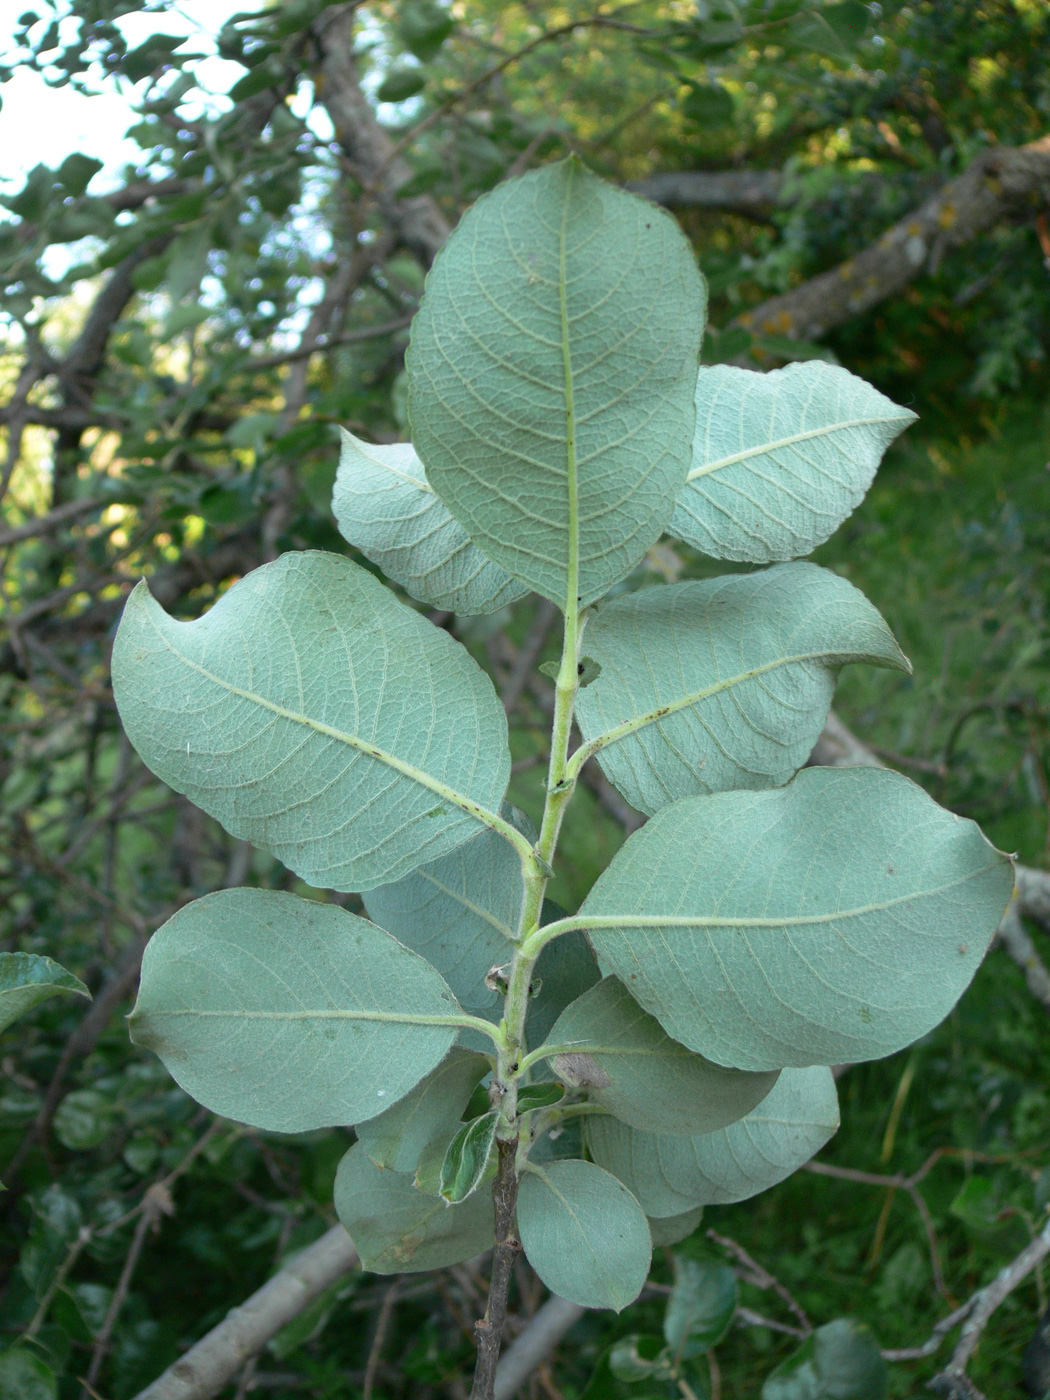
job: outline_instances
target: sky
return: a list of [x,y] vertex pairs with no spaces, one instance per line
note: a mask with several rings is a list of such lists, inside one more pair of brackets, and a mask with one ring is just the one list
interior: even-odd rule
[[[36,74],[21,68],[0,90],[3,100],[0,121],[0,190],[10,192],[20,187],[27,172],[40,162],[54,166],[75,150],[104,161],[104,168],[93,180],[90,192],[97,195],[116,185],[119,168],[142,155],[138,145],[123,138],[134,119],[129,106],[135,90],[131,85],[99,72],[94,74],[98,95],[84,96],[70,86],[51,88]],[[131,47],[140,44],[152,33],[196,35],[198,51],[214,51],[214,39],[223,23],[236,12],[252,8],[250,0],[180,0],[160,13],[126,15],[116,21]],[[243,66],[213,56],[196,68],[203,86],[220,93],[245,72]],[[0,61],[12,61],[12,40],[21,14],[32,7],[31,0],[0,0]]]

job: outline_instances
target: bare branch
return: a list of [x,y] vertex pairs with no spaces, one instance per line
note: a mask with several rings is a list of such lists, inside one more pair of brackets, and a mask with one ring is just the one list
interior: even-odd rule
[[208,1400],[233,1380],[248,1359],[259,1353],[273,1336],[314,1302],[329,1287],[357,1265],[357,1252],[343,1226],[336,1226],[299,1254],[242,1304],[230,1311],[227,1317],[159,1377],[136,1396],[134,1400]]
[[960,177],[953,179],[856,256],[783,295],[772,298],[738,318],[736,323],[757,332],[807,340],[816,338],[889,297],[925,271],[935,271],[945,252],[973,240],[1008,216],[1050,203],[1050,135],[1019,148],[994,148],[980,155]]
[[717,171],[700,170],[660,172],[644,178],[628,182],[626,188],[658,204],[672,208],[699,208],[738,213],[757,220],[768,221],[772,211],[783,200],[784,176],[780,170],[739,170]]
[[22,540],[48,534],[73,520],[102,508],[106,504],[103,500],[95,498],[69,502],[41,516],[35,517],[18,526],[13,526],[0,532],[0,547],[6,547]]
[[539,1308],[501,1359],[496,1372],[493,1400],[511,1400],[534,1372],[552,1353],[565,1334],[585,1313],[585,1309],[554,1294]]

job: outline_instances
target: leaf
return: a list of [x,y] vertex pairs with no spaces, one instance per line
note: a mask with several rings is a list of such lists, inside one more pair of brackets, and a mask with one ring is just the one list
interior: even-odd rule
[[395,62],[386,73],[376,93],[376,97],[380,102],[397,103],[415,95],[422,90],[426,82],[426,74],[421,67],[403,62]]
[[341,429],[342,449],[331,503],[341,535],[416,599],[464,615],[489,614],[525,596],[529,590],[482,553],[427,482],[423,466],[411,444],[371,445]]
[[875,1339],[867,1328],[851,1319],[837,1319],[817,1329],[786,1362],[782,1362],[766,1380],[761,1389],[761,1400],[882,1400],[887,1392],[887,1370]]
[[484,1178],[493,1146],[498,1116],[494,1110],[462,1126],[453,1137],[445,1153],[439,1180],[439,1195],[450,1204],[462,1202],[475,1191]]
[[691,1135],[720,1129],[744,1116],[767,1096],[775,1081],[776,1071],[752,1074],[714,1064],[669,1038],[656,1020],[641,1009],[615,977],[608,977],[587,991],[563,1012],[548,1035],[552,1046],[574,1045],[574,1049],[549,1057],[553,1070],[565,1083],[587,1092],[587,1097],[630,1126],[644,1130]]
[[680,1214],[661,1218],[650,1217],[648,1220],[653,1247],[670,1246],[678,1243],[694,1233],[703,1215],[703,1207],[697,1207]]
[[143,959],[139,996],[130,1019],[132,1040],[153,1050],[187,1093],[215,1113],[270,1131],[298,1132],[368,1120],[401,1098],[444,1058],[454,1038],[459,1009],[437,971],[382,930],[337,906],[273,891],[234,889],[215,892],[179,910],[150,940]]
[[835,1134],[839,1121],[837,1097],[833,1078],[828,1068],[820,1066],[801,1070],[785,1069],[764,1101],[745,1118],[717,1132],[689,1137],[639,1132],[608,1116],[589,1117],[584,1128],[587,1145],[593,1159],[625,1184],[649,1216],[662,1221],[706,1204],[728,1204],[748,1199],[785,1179],[808,1161]]
[[527,1258],[543,1282],[553,1292],[584,1307],[622,1309],[636,1298],[647,1278],[651,1257],[651,1244],[645,1216],[631,1193],[613,1176],[592,1163],[580,1160],[553,1161],[541,1168],[532,1163],[520,1183],[517,1212],[519,1232]]
[[[617,1380],[628,1383],[646,1380],[656,1372],[667,1373],[666,1355],[660,1355],[663,1350],[659,1337],[634,1335],[623,1338],[613,1345],[609,1352],[608,1361],[609,1370]],[[643,1353],[643,1349],[653,1355],[646,1357]]]
[[396,25],[398,36],[406,49],[424,62],[434,55],[454,29],[454,21],[445,9],[434,0],[404,0],[398,10]]
[[[485,976],[492,966],[509,962],[517,934],[524,890],[519,856],[498,832],[486,829],[439,860],[420,866],[402,880],[367,891],[363,899],[368,916],[405,944],[428,959],[445,978],[461,1005],[472,1014],[498,1019],[503,1003],[498,993],[485,985]],[[536,836],[525,814],[505,804],[502,810],[504,816],[532,842]]]
[[90,998],[90,993],[84,984],[59,964],[46,956],[17,952],[0,953],[0,1032],[39,1003],[59,993],[70,993]]
[[720,1342],[731,1326],[739,1299],[739,1290],[734,1270],[722,1262],[675,1256],[675,1280],[664,1317],[664,1336],[676,1357],[692,1357],[703,1353]]
[[783,43],[788,50],[799,49],[812,52],[848,63],[852,58],[852,50],[863,40],[871,17],[868,7],[859,0],[843,0],[843,3],[833,4],[817,10],[807,10],[794,18],[783,35]]
[[0,1392],[6,1400],[58,1400],[58,1381],[52,1369],[28,1346],[16,1345],[0,1354]]
[[670,533],[715,558],[768,562],[805,555],[828,538],[864,497],[886,448],[916,417],[844,369],[810,360],[764,374],[725,365],[701,367],[696,386],[696,429],[692,465],[668,527]]
[[680,800],[663,809],[627,840],[588,895],[579,913],[604,973],[613,973],[674,1039],[716,1062],[753,1070],[868,1060],[894,1053],[938,1025],[971,982],[1013,889],[1011,861],[988,842],[975,824],[937,806],[920,787],[895,772],[871,768],[806,768],[786,787],[761,793],[733,792]]
[[353,1239],[364,1268],[379,1273],[419,1272],[459,1263],[492,1248],[494,1236],[494,1210],[490,1193],[476,1192],[461,1204],[450,1206],[438,1196],[424,1194],[416,1188],[410,1176],[378,1169],[359,1145],[355,1144],[341,1160],[334,1185],[334,1202],[337,1215]]
[[440,1132],[457,1123],[465,1109],[475,1087],[489,1070],[489,1063],[483,1056],[466,1051],[454,1046],[443,1061],[393,1106],[358,1126],[357,1136],[366,1153],[377,1166],[401,1172],[413,1172],[425,1147]]
[[781,786],[805,763],[825,723],[840,666],[861,661],[902,670],[911,669],[882,618],[866,598],[845,579],[809,563],[788,563],[757,573],[652,587],[616,597],[600,608],[588,626],[587,640],[602,668],[601,676],[577,698],[576,715],[586,742],[597,747],[600,764],[611,782],[636,809],[652,814],[674,799],[699,793]]
[[104,167],[104,162],[77,151],[65,158],[56,171],[57,178],[69,193],[75,196],[80,196],[84,194],[93,177]]
[[479,820],[492,826],[509,777],[506,719],[490,680],[454,639],[399,602],[367,571],[328,553],[306,552],[283,556],[236,583],[202,618],[185,624],[167,616],[142,583],[131,593],[112,651],[114,692],[126,731],[145,761],[159,777],[219,820],[231,834],[271,851],[312,885],[357,891],[398,878],[455,847],[479,831]]
[[563,1085],[552,1080],[521,1086],[518,1091],[517,1102],[517,1110],[519,1114],[552,1106],[561,1101],[565,1093]]
[[686,475],[694,413],[692,401],[706,295],[691,249],[672,217],[651,205],[602,182],[573,158],[498,186],[469,210],[434,262],[412,329],[407,363],[412,437],[430,482],[475,543],[495,562],[564,609],[587,605],[630,571],[664,530]]

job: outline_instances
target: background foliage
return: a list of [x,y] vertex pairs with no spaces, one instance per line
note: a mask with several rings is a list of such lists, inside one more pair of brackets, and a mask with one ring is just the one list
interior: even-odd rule
[[[1047,865],[1050,750],[1047,665],[1050,521],[1050,246],[1045,199],[1020,204],[966,246],[923,249],[909,284],[811,342],[747,330],[739,318],[850,259],[994,146],[1019,147],[1050,131],[1050,14],[1043,0],[923,0],[866,5],[784,0],[539,5],[528,0],[353,5],[297,0],[234,17],[217,36],[225,86],[203,88],[201,43],[166,33],[166,6],[114,0],[49,0],[22,14],[3,62],[88,91],[115,80],[127,94],[139,160],[108,185],[71,139],[69,158],[0,195],[5,456],[1,539],[6,637],[0,646],[0,932],[4,949],[53,955],[91,986],[93,1006],[61,1000],[36,1009],[0,1046],[3,1343],[30,1330],[27,1396],[79,1396],[84,1375],[107,1400],[130,1397],[331,1219],[331,1183],[346,1133],[286,1137],[211,1122],[125,1034],[144,937],[178,906],[217,887],[241,884],[311,893],[268,856],[239,843],[146,772],[119,729],[108,681],[108,649],[123,597],[143,573],[170,612],[194,617],[238,577],[287,548],[345,549],[328,512],[341,425],[374,442],[403,436],[406,331],[431,257],[466,205],[502,179],[573,150],[615,182],[702,170],[712,203],[674,201],[710,282],[712,327],[704,357],[768,368],[798,357],[831,356],[922,416],[889,456],[865,504],[815,557],[865,590],[892,625],[916,675],[853,667],[839,689],[838,711],[881,754],[1030,865]],[[782,1281],[816,1324],[847,1314],[868,1323],[884,1348],[907,1348],[1022,1248],[1050,1198],[1050,1043],[1046,1015],[1005,953],[995,950],[950,1021],[908,1053],[849,1070],[840,1081],[844,1126],[819,1161],[829,1167],[905,1177],[939,1154],[920,1185],[929,1228],[908,1189],[801,1174],[754,1202],[710,1212],[678,1255],[738,1259],[704,1232],[731,1238]],[[349,1278],[241,1378],[275,1395],[462,1394],[481,1282],[472,1267],[423,1281]],[[556,649],[549,605],[532,598],[485,619],[436,614],[492,673],[512,718],[513,799],[536,819],[550,688],[529,674]],[[572,910],[638,818],[594,772],[563,840],[553,899]],[[621,1319],[590,1314],[533,1384],[537,1394],[580,1396],[607,1346],[630,1332],[659,1332],[671,1258],[658,1250],[649,1295]],[[993,1395],[1020,1394],[1021,1351],[1047,1301],[1038,1273],[997,1312],[970,1372]],[[726,1397],[749,1397],[796,1340],[765,1325],[730,1329],[701,1380]],[[657,546],[638,575],[690,578],[727,571],[682,547]],[[743,1269],[742,1304],[789,1328],[799,1321],[755,1270]],[[909,1396],[939,1367],[937,1357],[890,1365],[890,1395]],[[514,1304],[523,1320],[543,1298],[523,1270]],[[152,38],[126,41],[121,22],[146,15]],[[622,1393],[605,1368],[591,1393]]]

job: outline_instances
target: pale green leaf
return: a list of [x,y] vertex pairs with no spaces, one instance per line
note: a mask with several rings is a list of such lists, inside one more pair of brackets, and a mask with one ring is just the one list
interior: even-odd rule
[[83,983],[59,964],[48,957],[20,952],[0,953],[0,1032],[39,1003],[59,993],[71,993],[90,998],[90,993]]
[[490,681],[456,640],[395,599],[369,572],[332,554],[308,552],[283,556],[240,580],[202,618],[188,624],[170,619],[141,583],[129,598],[113,647],[113,686],[125,730],[156,775],[222,822],[231,834],[269,849],[305,881],[323,887],[357,891],[400,877],[419,864],[435,859],[478,832],[480,821],[494,827],[510,770],[505,716]]
[[883,1400],[888,1388],[887,1369],[876,1340],[866,1326],[843,1317],[822,1326],[806,1339],[794,1354],[779,1365],[762,1385],[761,1400]]
[[213,1112],[266,1130],[296,1132],[369,1120],[402,1097],[444,1058],[454,1038],[460,1011],[445,983],[430,965],[373,924],[334,905],[272,891],[237,889],[215,892],[179,910],[151,939],[144,954],[138,999],[130,1019],[132,1040],[155,1051],[182,1088]]
[[648,1221],[652,1243],[654,1248],[677,1244],[694,1233],[702,1218],[704,1207],[696,1207],[679,1215],[657,1218],[649,1217]]
[[517,1212],[520,1237],[529,1263],[552,1292],[584,1307],[622,1309],[636,1298],[647,1278],[651,1257],[651,1241],[645,1216],[631,1193],[613,1176],[592,1163],[580,1160],[550,1162],[541,1168],[531,1164],[520,1185]]
[[662,1221],[706,1204],[727,1204],[748,1199],[782,1181],[810,1159],[835,1133],[840,1119],[833,1076],[826,1066],[784,1070],[766,1099],[743,1119],[717,1132],[690,1137],[639,1132],[606,1115],[585,1119],[585,1138],[592,1158],[626,1185],[649,1216]]
[[490,613],[526,595],[529,590],[481,553],[427,482],[423,466],[411,444],[371,445],[341,429],[342,448],[331,504],[341,535],[414,597],[436,607],[467,615]]
[[696,389],[696,424],[692,463],[669,526],[669,532],[713,557],[766,563],[805,555],[830,536],[863,499],[886,448],[916,417],[846,370],[820,361],[808,361],[763,374],[724,365],[700,368]]
[[605,973],[614,973],[675,1040],[717,1062],[751,1070],[876,1059],[901,1049],[939,1024],[969,985],[1011,895],[1013,880],[1011,861],[988,842],[975,824],[941,808],[918,786],[897,773],[873,768],[806,768],[785,788],[683,799],[664,808],[626,842],[586,898],[579,915]]
[[616,977],[608,977],[587,991],[561,1014],[548,1036],[552,1047],[572,1047],[548,1058],[556,1074],[567,1084],[587,1092],[587,1097],[630,1126],[653,1132],[692,1134],[712,1132],[741,1118],[765,1098],[776,1080],[776,1071],[750,1073],[716,1065],[671,1039],[656,1020],[639,1007]]
[[675,1256],[675,1271],[674,1282],[664,1317],[664,1334],[667,1342],[677,1357],[691,1357],[706,1351],[722,1340],[732,1323],[738,1301],[739,1291],[735,1272],[726,1263]]
[[494,1236],[494,1210],[490,1192],[477,1191],[461,1204],[451,1206],[438,1196],[425,1194],[416,1188],[411,1176],[379,1169],[356,1143],[340,1161],[334,1188],[334,1203],[337,1215],[356,1245],[363,1268],[382,1274],[424,1271],[449,1266],[473,1257],[492,1247]]
[[59,1391],[57,1378],[49,1365],[29,1345],[16,1345],[0,1354],[0,1392],[5,1400],[57,1400]]
[[430,483],[484,554],[564,609],[591,602],[632,569],[665,528],[688,471],[694,419],[693,393],[707,296],[692,251],[674,220],[656,207],[600,181],[573,159],[500,185],[469,210],[434,262],[413,327],[407,359],[412,436]]
[[498,1116],[494,1110],[464,1124],[455,1134],[446,1150],[442,1164],[439,1181],[439,1195],[451,1204],[462,1202],[474,1192],[485,1177],[493,1147]]
[[577,696],[576,716],[589,751],[595,751],[610,780],[635,808],[650,814],[679,797],[741,788],[762,789],[783,784],[805,763],[825,723],[839,667],[859,660],[907,671],[908,664],[878,611],[847,580],[809,563],[788,563],[755,574],[651,587],[611,599],[587,626],[587,644],[602,668],[594,684]]
[[425,1147],[440,1131],[450,1129],[460,1119],[474,1089],[490,1068],[489,1061],[482,1056],[454,1046],[443,1061],[393,1106],[358,1126],[358,1138],[368,1155],[379,1167],[402,1172],[413,1172]]
[[542,1081],[537,1083],[522,1085],[518,1088],[517,1109],[519,1115],[528,1112],[552,1106],[564,1099],[565,1091],[563,1084],[552,1081]]
[[[510,963],[518,931],[524,890],[520,858],[499,832],[484,830],[437,861],[420,866],[402,880],[367,891],[363,900],[370,918],[430,961],[444,977],[460,1004],[471,1013],[496,1020],[502,1012],[502,998],[485,984],[484,978],[492,966]],[[505,804],[502,814],[532,842],[536,834],[524,814]]]

